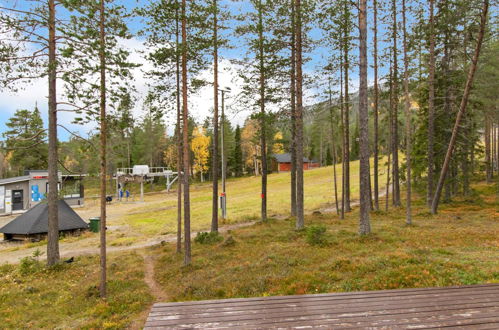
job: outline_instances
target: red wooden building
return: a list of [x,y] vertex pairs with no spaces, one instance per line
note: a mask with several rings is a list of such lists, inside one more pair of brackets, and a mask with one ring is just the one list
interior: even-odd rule
[[[282,154],[274,154],[272,158],[272,170],[276,172],[286,172],[291,171],[291,154],[287,153]],[[303,157],[303,169],[306,170],[320,167],[320,165],[317,161],[308,159],[307,157]]]

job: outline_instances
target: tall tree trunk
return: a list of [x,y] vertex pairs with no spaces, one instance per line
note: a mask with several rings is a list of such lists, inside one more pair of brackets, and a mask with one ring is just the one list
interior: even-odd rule
[[[345,189],[345,212],[351,212],[350,199],[350,146],[349,123],[349,33],[346,22],[344,28],[344,86],[345,90],[344,95],[344,118],[345,122],[344,126],[345,138],[344,159],[345,165],[344,171],[345,183],[344,191]],[[348,10],[348,2],[346,1],[344,7],[345,16],[347,20],[349,19]]]
[[183,173],[182,154],[183,150],[182,145],[181,110],[181,95],[180,80],[181,82],[180,73],[180,46],[179,39],[180,35],[179,22],[179,5],[178,0],[176,0],[176,11],[175,15],[176,23],[176,87],[177,95],[176,93],[177,109],[177,125],[176,129],[177,141],[177,173],[178,178],[177,198],[177,233],[176,252],[181,254],[182,248],[182,191]]
[[336,149],[334,131],[334,119],[333,114],[332,95],[331,82],[329,79],[329,107],[330,117],[331,139],[331,143],[333,162],[333,170],[334,192],[336,212],[338,216],[340,213],[338,199],[337,181],[336,164],[337,159],[336,154]]
[[218,28],[217,13],[218,9],[217,0],[213,0],[214,11],[213,24],[213,41],[214,47],[213,51],[214,71],[214,107],[213,128],[214,132],[212,148],[212,178],[213,182],[212,195],[212,213],[211,232],[218,232],[218,160],[218,141],[219,137],[218,124]]
[[48,0],[49,14],[49,50],[48,83],[49,87],[48,114],[49,119],[48,168],[48,183],[49,187],[48,198],[48,226],[47,249],[47,264],[50,266],[56,264],[60,260],[59,247],[59,233],[58,210],[58,170],[57,121],[57,95],[56,90],[57,72],[56,49],[56,23],[55,0]]
[[429,53],[429,69],[428,88],[429,92],[428,103],[428,144],[427,157],[428,161],[427,188],[427,203],[430,207],[433,198],[434,184],[434,174],[435,170],[434,157],[434,142],[435,130],[434,126],[435,118],[435,108],[434,104],[435,96],[435,35],[434,28],[435,24],[434,11],[434,0],[430,0],[430,12],[429,17],[430,31],[429,38],[430,36]]
[[471,88],[472,86],[479,56],[485,32],[489,4],[489,0],[484,0],[481,16],[480,29],[478,36],[476,47],[466,82],[466,83],[459,109],[446,154],[435,193],[432,203],[431,210],[432,214],[437,214],[438,205],[442,190],[449,167],[462,118],[465,113]]
[[303,164],[303,93],[302,52],[302,23],[301,0],[295,0],[296,22],[295,30],[296,34],[296,139],[297,175],[297,205],[296,228],[300,229],[304,228],[304,187]]
[[184,265],[189,265],[191,262],[191,244],[190,221],[190,191],[189,187],[190,167],[189,139],[188,124],[188,97],[187,74],[187,31],[186,4],[186,0],[182,0],[181,14],[182,18],[181,30],[182,36],[182,101],[183,111],[182,115],[183,123],[183,166],[184,172],[183,176],[184,208]]
[[291,52],[290,75],[291,116],[291,186],[291,216],[296,216],[296,172],[297,168],[296,165],[297,161],[296,152],[296,41],[294,29],[295,23],[295,9],[294,0],[290,0],[291,2]]
[[346,144],[345,133],[345,121],[344,119],[345,115],[344,111],[345,107],[344,108],[343,85],[343,61],[340,55],[340,108],[341,126],[342,148],[342,158],[341,156],[342,162],[342,190],[341,209],[341,213],[340,218],[344,220],[345,210],[345,182],[346,184],[345,175],[345,169],[346,165],[345,160],[346,147],[345,142]]
[[100,71],[100,157],[100,266],[101,270],[100,285],[100,294],[101,298],[105,298],[107,295],[107,272],[106,239],[106,183],[107,165],[106,161],[107,135],[106,100],[106,56],[105,11],[105,0],[100,0],[100,14],[99,29],[100,45],[99,49]]
[[403,29],[403,40],[404,62],[404,93],[405,103],[404,101],[405,109],[406,125],[405,129],[406,133],[406,222],[408,225],[412,224],[411,208],[412,188],[411,164],[412,142],[411,112],[410,106],[409,81],[409,66],[408,51],[407,38],[406,15],[406,0],[402,0]]
[[370,179],[369,158],[368,112],[367,77],[367,25],[366,0],[359,0],[359,58],[360,62],[359,67],[360,82],[359,91],[359,125],[360,137],[359,142],[360,146],[360,168],[359,172],[360,184],[360,208],[359,235],[366,235],[371,232],[369,216],[370,206],[370,200],[369,196],[370,188],[369,183]]
[[267,170],[268,172],[267,163],[266,131],[265,95],[265,72],[264,51],[263,20],[263,13],[262,2],[259,0],[258,15],[259,23],[258,27],[259,41],[259,58],[260,100],[259,104],[260,108],[261,151],[262,174],[261,183],[261,215],[262,221],[267,221]]
[[394,0],[392,2],[393,26],[393,77],[392,84],[393,82],[392,121],[393,130],[392,135],[392,180],[393,192],[392,197],[394,206],[401,206],[400,197],[400,185],[399,172],[398,149],[399,145],[398,130],[398,78],[397,33],[397,10],[396,1]]
[[373,0],[373,4],[374,24],[373,28],[374,36],[373,44],[374,52],[373,56],[374,64],[374,206],[375,210],[379,211],[379,193],[378,170],[379,162],[378,129],[379,98],[378,77],[378,56],[377,33],[377,0]]

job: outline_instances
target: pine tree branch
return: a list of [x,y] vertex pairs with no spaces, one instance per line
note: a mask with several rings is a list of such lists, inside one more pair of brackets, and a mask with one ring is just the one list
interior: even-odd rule
[[33,59],[41,57],[48,56],[48,54],[44,53],[46,54],[39,54],[26,56],[16,57],[0,58],[0,62],[15,61],[22,60]]
[[97,150],[97,147],[89,140],[85,138],[84,138],[77,134],[73,132],[67,128],[63,125],[61,124],[57,124],[57,125],[65,130],[71,135],[87,143],[93,148],[96,150]]
[[26,138],[20,138],[19,135],[15,137],[7,137],[8,139],[12,139],[16,141],[28,141],[33,140],[39,136],[43,133],[47,131],[49,129],[43,129],[38,132],[30,137]]
[[4,147],[1,149],[8,150],[17,150],[30,149],[47,141],[44,140],[46,139],[42,140],[29,146],[21,147]]
[[0,10],[8,11],[9,12],[13,12],[19,14],[24,14],[28,16],[36,16],[41,19],[46,21],[48,18],[36,13],[22,10],[19,9],[9,8],[1,6],[0,5]]

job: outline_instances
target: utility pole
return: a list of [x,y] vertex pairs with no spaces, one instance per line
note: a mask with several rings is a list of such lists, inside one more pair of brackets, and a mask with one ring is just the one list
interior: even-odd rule
[[221,95],[222,96],[221,101],[221,110],[222,108],[221,117],[221,149],[222,171],[222,188],[221,199],[220,203],[222,212],[222,219],[226,219],[227,212],[226,203],[226,161],[224,147],[225,149],[225,143],[224,145],[225,137],[225,102],[224,104],[225,98],[225,93],[232,91],[228,86],[224,89],[220,89]]

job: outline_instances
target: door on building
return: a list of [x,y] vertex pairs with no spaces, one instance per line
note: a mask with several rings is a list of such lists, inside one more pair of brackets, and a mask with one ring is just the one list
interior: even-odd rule
[[12,193],[12,210],[14,211],[18,210],[22,210],[24,209],[23,190],[13,190]]

